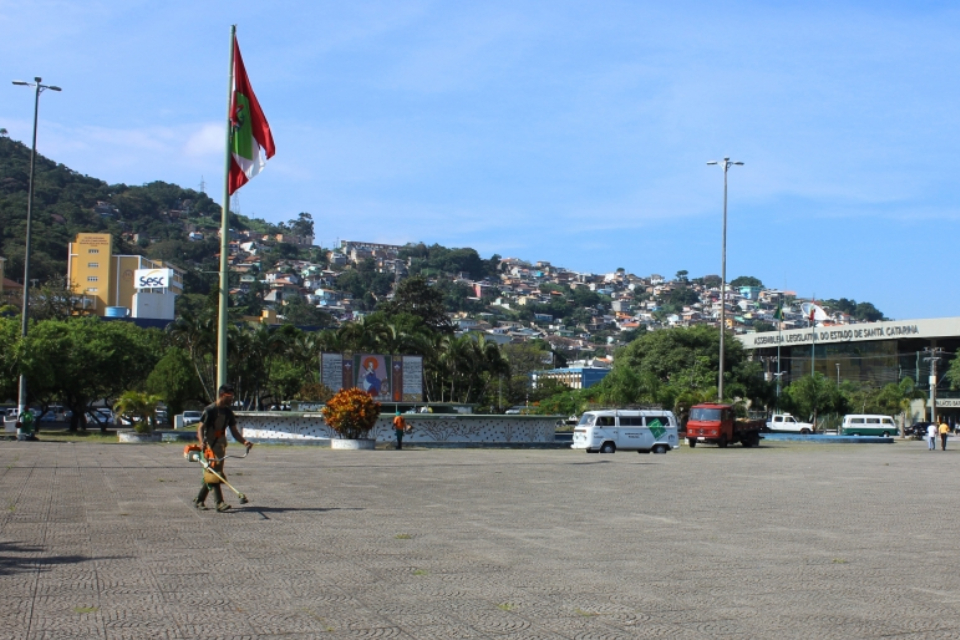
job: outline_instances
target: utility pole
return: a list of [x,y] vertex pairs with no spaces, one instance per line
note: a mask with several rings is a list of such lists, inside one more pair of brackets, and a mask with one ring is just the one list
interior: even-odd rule
[[926,361],[930,361],[931,365],[931,374],[929,378],[930,390],[931,416],[931,422],[936,423],[936,397],[937,375],[937,362],[941,359],[941,355],[945,352],[943,349],[935,347],[929,347],[922,350],[926,354],[930,354],[922,358]]

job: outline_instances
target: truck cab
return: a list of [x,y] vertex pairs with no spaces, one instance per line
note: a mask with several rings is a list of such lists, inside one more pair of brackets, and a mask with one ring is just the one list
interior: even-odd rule
[[760,429],[763,423],[759,421],[749,421],[737,420],[733,405],[722,403],[703,403],[691,407],[686,429],[687,442],[690,447],[695,447],[699,442],[716,444],[720,448],[724,448],[733,443],[739,442],[745,447],[751,447],[758,446],[761,438]]

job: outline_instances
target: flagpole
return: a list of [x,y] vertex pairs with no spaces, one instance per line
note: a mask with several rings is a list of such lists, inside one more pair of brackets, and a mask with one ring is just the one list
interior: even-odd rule
[[226,129],[224,189],[221,220],[220,277],[220,287],[217,345],[217,388],[227,383],[227,321],[229,288],[228,277],[229,229],[229,208],[230,200],[229,179],[232,159],[231,136],[232,132],[231,113],[234,89],[234,58],[236,25],[231,25],[230,34],[230,43]]

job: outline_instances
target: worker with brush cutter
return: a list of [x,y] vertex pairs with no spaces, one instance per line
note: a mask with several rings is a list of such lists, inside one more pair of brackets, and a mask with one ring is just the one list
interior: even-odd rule
[[217,401],[204,409],[198,427],[198,439],[201,443],[202,453],[209,463],[210,470],[204,469],[203,484],[193,504],[199,509],[206,509],[205,502],[208,493],[212,491],[216,500],[216,510],[220,512],[229,510],[231,506],[224,501],[220,484],[226,477],[223,470],[227,444],[226,429],[229,428],[235,440],[244,445],[248,450],[254,445],[246,440],[238,430],[236,417],[232,409],[234,397],[234,388],[230,385],[223,385],[219,388]]

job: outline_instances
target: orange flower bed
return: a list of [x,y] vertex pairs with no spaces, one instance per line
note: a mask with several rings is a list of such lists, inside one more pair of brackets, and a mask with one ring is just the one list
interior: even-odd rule
[[360,439],[368,436],[370,430],[374,427],[381,412],[381,404],[373,400],[370,395],[358,388],[341,389],[329,400],[321,411],[326,422],[341,438],[350,439]]

